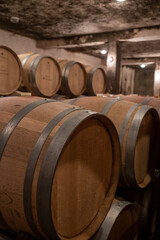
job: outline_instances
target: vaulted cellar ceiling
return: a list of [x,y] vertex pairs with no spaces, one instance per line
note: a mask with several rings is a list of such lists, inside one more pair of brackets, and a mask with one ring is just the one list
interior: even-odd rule
[[[37,39],[50,39],[60,37],[92,33],[108,32],[126,29],[145,27],[160,25],[160,0],[127,0],[124,2],[118,2],[115,0],[68,0],[64,1],[60,0],[0,0],[0,27],[7,30]],[[19,23],[15,24],[10,21],[11,17],[19,17]]]

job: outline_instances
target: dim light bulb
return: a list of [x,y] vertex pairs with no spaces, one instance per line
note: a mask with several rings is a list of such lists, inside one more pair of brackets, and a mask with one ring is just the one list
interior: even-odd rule
[[101,54],[103,54],[103,55],[107,53],[107,50],[101,50]]
[[141,64],[140,66],[141,68],[145,68],[146,66],[146,64]]

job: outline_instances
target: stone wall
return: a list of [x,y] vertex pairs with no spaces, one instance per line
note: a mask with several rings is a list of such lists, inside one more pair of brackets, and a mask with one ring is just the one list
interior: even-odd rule
[[97,66],[101,65],[102,63],[101,59],[93,56],[90,56],[86,54],[79,53],[75,53],[61,49],[41,49],[36,47],[36,41],[33,39],[25,37],[6,31],[0,29],[0,45],[2,45],[6,46],[10,48],[18,54],[29,52],[37,53],[54,57],[56,59],[60,57],[65,59],[78,61],[86,65]]

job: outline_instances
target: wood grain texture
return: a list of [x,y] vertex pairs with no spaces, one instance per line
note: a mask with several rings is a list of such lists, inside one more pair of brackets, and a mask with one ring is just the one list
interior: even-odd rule
[[105,93],[107,88],[107,83],[106,74],[103,68],[99,67],[94,68],[94,67],[89,66],[85,66],[85,67],[87,74],[87,91],[88,95],[92,95],[91,96],[95,95],[99,93]]
[[14,52],[9,48],[2,46],[0,46],[0,95],[9,95],[16,91],[19,87],[21,83],[22,79],[22,69],[21,64],[18,57],[15,52]]
[[[60,148],[60,155],[57,160],[54,155],[52,162],[58,161],[56,168],[55,175],[51,172],[53,177],[50,198],[51,220],[57,233],[61,239],[76,239],[78,240],[90,238],[97,230],[108,212],[114,196],[118,182],[120,163],[120,149],[118,135],[113,123],[106,117],[93,112],[89,112],[80,108],[76,109],[70,105],[56,101],[52,102],[51,101],[40,105],[24,116],[12,133],[5,147],[0,163],[0,211],[9,227],[16,232],[22,231],[32,235],[33,233],[26,217],[24,201],[24,184],[26,172],[31,154],[42,132],[51,120],[56,118],[56,116],[69,109],[75,109],[63,117],[55,126],[46,139],[38,157],[34,172],[31,188],[31,210],[34,222],[39,233],[43,236],[48,239],[47,234],[44,230],[37,211],[37,189],[39,181],[42,164],[45,160],[48,167],[48,158],[45,158],[50,145],[57,135],[57,144]],[[0,125],[0,133],[8,123],[22,108],[40,99],[36,97],[14,97],[10,98],[0,98],[0,112],[1,116]],[[70,119],[80,115],[86,116],[73,130],[69,135],[65,141],[65,145],[61,146],[62,139],[67,129],[61,130],[66,123],[71,124]],[[45,177],[43,180],[49,178],[48,174],[49,170],[44,171]],[[58,151],[57,147],[52,149]]]
[[[90,109],[101,113],[107,104],[113,103],[112,104],[110,108],[105,114],[109,119],[113,121],[119,134],[121,145],[121,151],[122,149],[121,158],[121,183],[131,187],[138,187],[142,188],[146,187],[149,183],[159,160],[159,150],[158,143],[160,135],[159,134],[159,120],[157,112],[152,108],[147,107],[142,105],[135,105],[135,103],[125,101],[121,100],[116,100],[113,104],[114,99],[105,96],[103,97],[95,97],[77,98],[73,103],[74,105],[81,106],[87,109]],[[69,102],[72,100],[65,100],[65,102]]]
[[61,83],[61,72],[59,66],[55,60],[51,57],[47,56],[42,56],[38,54],[31,54],[27,53],[29,54],[22,54],[18,55],[22,63],[23,71],[23,85],[26,87],[27,91],[31,92],[33,96],[34,95],[46,97],[50,97],[57,93],[60,87]]
[[105,219],[97,233],[91,240],[119,240],[133,240],[138,231],[137,212],[136,206],[133,203],[122,200],[114,199],[114,200],[110,209]]
[[[132,102],[145,104],[149,106],[151,106],[157,110],[160,117],[160,99],[159,97],[147,96],[146,97],[144,96],[127,95],[125,95],[127,96],[123,95],[120,95],[119,97],[128,101],[131,101]],[[118,97],[118,96],[119,95],[115,96]]]
[[158,200],[158,196],[160,188],[160,171],[156,170],[152,179],[150,183],[147,187],[148,188],[136,190],[123,188],[118,188],[117,193],[118,196],[122,197],[131,202],[137,205],[138,214],[139,222],[139,232],[137,237],[139,240],[148,239],[153,239],[155,232],[156,225],[158,225],[158,216],[159,212],[157,211],[159,203]]
[[61,60],[57,60],[61,69],[62,73],[62,79],[61,90],[62,94],[63,94],[69,97],[75,97],[79,96],[84,93],[85,89],[86,91],[87,79],[87,75],[84,67],[81,63],[73,61]]

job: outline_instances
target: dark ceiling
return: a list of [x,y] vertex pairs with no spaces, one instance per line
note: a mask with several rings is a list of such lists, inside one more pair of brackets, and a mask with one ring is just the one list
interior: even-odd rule
[[[115,0],[64,0],[66,1],[59,0],[12,0],[0,0],[0,28],[7,30],[37,39],[50,39],[67,36],[114,31],[126,29],[154,26],[160,25],[160,0],[127,0],[124,2],[118,2]],[[12,23],[10,20],[11,17],[17,17],[20,19],[19,23]]]

